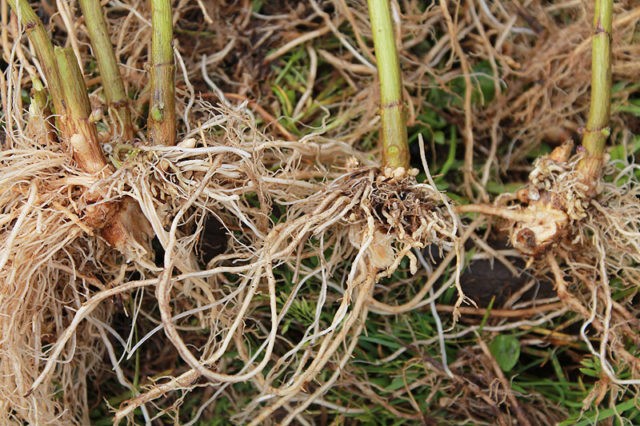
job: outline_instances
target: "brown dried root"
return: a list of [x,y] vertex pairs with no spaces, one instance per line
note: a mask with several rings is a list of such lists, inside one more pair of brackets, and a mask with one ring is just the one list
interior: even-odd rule
[[[84,173],[73,166],[70,155],[57,144],[49,144],[45,135],[24,134],[20,130],[8,135],[8,144],[13,148],[0,151],[0,239],[3,249],[0,255],[0,352],[2,375],[0,406],[0,424],[47,424],[54,422],[69,424],[89,424],[86,383],[103,352],[98,344],[96,328],[108,327],[111,304],[91,305],[90,300],[102,300],[99,295],[113,296],[133,287],[122,284],[117,293],[110,294],[110,287],[120,285],[130,273],[154,278],[161,271],[147,257],[128,264],[85,222],[84,212],[96,202],[86,197],[90,189],[101,188],[104,204],[130,194],[137,204],[154,212],[159,209],[163,218],[182,202],[179,187],[168,187],[172,192],[165,192],[165,163],[149,162],[154,156],[138,156],[139,163],[126,162],[126,157],[136,158],[137,149],[119,152],[118,159],[112,156],[112,160],[119,168],[113,175],[100,178]],[[249,139],[244,149],[217,147],[196,150],[202,161],[189,163],[193,150],[183,146],[165,154],[168,162],[185,160],[187,164],[178,178],[188,189],[194,172],[215,166],[217,177],[231,188],[216,187],[203,195],[199,212],[208,211],[212,199],[222,203],[230,203],[229,210],[242,217],[242,210],[233,203],[239,198],[233,191],[255,191],[250,183],[255,176],[248,172],[239,182],[233,161],[251,156],[255,144]],[[351,155],[347,146],[327,142],[321,155],[316,145],[300,147],[307,155],[323,157],[325,152],[339,161],[341,155]],[[285,162],[285,158],[271,155],[269,141],[258,150],[265,153],[264,163]],[[196,267],[192,251],[183,255],[185,261],[176,260],[175,264],[189,271]],[[155,213],[149,216],[159,236],[165,236],[164,225]],[[233,120],[233,113],[215,117],[212,121],[220,125]],[[50,359],[66,362],[50,362],[45,375],[39,372],[40,363]],[[52,352],[52,345],[59,338],[71,339],[73,345],[58,345]],[[74,311],[89,322],[71,323]],[[291,182],[290,195],[297,195],[296,182]],[[203,282],[192,279],[199,287],[210,294]],[[242,135],[246,128],[243,124],[236,135],[230,130],[232,136]],[[299,161],[299,156],[291,155],[291,161]],[[268,177],[259,183],[269,186]],[[310,187],[301,181],[300,185],[306,190]],[[132,190],[140,178],[141,184]],[[155,182],[151,190],[148,182]]]
[[[120,407],[116,418],[128,418],[138,406],[149,420],[153,404],[164,405],[161,397],[207,385],[219,397],[235,382],[251,383],[247,406],[239,408],[238,421],[255,423],[281,408],[289,413],[285,423],[300,420],[303,411],[337,380],[356,344],[373,297],[376,282],[397,272],[402,258],[409,258],[409,273],[416,273],[418,263],[411,250],[433,244],[456,253],[458,224],[440,193],[429,185],[416,183],[412,175],[397,171],[384,174],[368,165],[366,158],[345,144],[311,135],[298,142],[272,141],[256,129],[254,119],[245,106],[217,110],[202,101],[193,107],[209,119],[175,147],[115,145],[109,157],[117,172],[96,182],[69,165],[69,155],[54,145],[39,145],[38,140],[11,136],[14,149],[2,152],[3,214],[2,299],[3,356],[13,361],[5,367],[1,420],[5,423],[47,423],[59,416],[68,424],[88,423],[85,383],[74,379],[74,373],[89,374],[95,358],[79,352],[101,355],[102,340],[122,384],[132,389],[119,367],[118,355],[147,351],[146,341],[164,329],[166,344],[172,344],[189,369],[164,381],[146,383],[137,396]],[[145,257],[127,264],[86,226],[81,218],[83,186],[104,188],[105,202],[128,195],[140,208],[166,253],[161,268]],[[143,297],[159,303],[159,326],[134,344],[110,327],[106,301]],[[226,229],[228,249],[204,265],[197,259],[198,243],[203,237],[203,217],[213,214]],[[208,337],[195,345],[183,330],[186,323]],[[142,314],[154,317],[136,304],[130,318],[134,327]],[[300,325],[298,313],[304,304],[312,317]],[[69,312],[57,300],[62,296],[73,301],[74,312]],[[56,399],[56,385],[60,385],[65,399]],[[104,339],[106,335],[116,336],[117,345]],[[229,361],[229,353],[237,353],[234,363]],[[335,373],[326,377],[328,365]],[[33,263],[31,253],[42,261]],[[139,279],[126,279],[134,272]],[[56,329],[46,328],[53,320]]]
[[[231,383],[250,380],[257,394],[237,419],[240,423],[259,424],[283,407],[290,411],[283,424],[292,422],[334,383],[350,357],[364,324],[375,283],[382,278],[393,274],[403,257],[409,257],[411,273],[417,271],[417,261],[410,250],[435,243],[450,251],[455,245],[455,219],[446,216],[440,194],[427,185],[416,184],[412,176],[404,174],[387,176],[370,167],[345,173],[319,192],[295,202],[285,221],[274,226],[254,248],[252,253],[243,253],[238,246],[233,254],[220,258],[219,262],[246,263],[234,269],[243,276],[234,291],[223,298],[234,297],[234,302],[223,305],[216,303],[216,315],[230,320],[217,322],[212,346],[202,350],[207,356],[198,358],[186,347],[171,321],[175,316],[168,304],[172,285],[167,281],[161,282],[157,290],[165,330],[191,370],[125,404],[117,413],[117,419],[127,416],[136,408],[168,392],[184,388],[201,376],[208,379],[210,386],[221,390]],[[314,305],[314,317],[302,335],[293,340],[283,329],[291,315],[290,309],[302,300]],[[268,307],[265,335],[256,343],[258,350],[251,353],[246,328],[242,337],[238,334],[246,322],[259,313],[259,306]],[[284,263],[295,272],[294,286],[290,293],[276,293],[277,282],[273,271]],[[223,358],[232,343],[246,364],[236,373],[225,373]],[[213,280],[225,269],[216,262],[197,275],[201,278]],[[289,349],[281,353],[275,344],[279,338],[287,338]],[[324,368],[334,361],[335,374],[322,380]],[[319,259],[317,268],[310,270],[303,260],[311,257]],[[318,386],[315,392],[301,399],[310,383]],[[260,304],[260,293],[267,293],[269,298]],[[284,298],[284,306],[278,307],[277,298]],[[167,254],[165,268],[172,258]]]
[[[103,241],[95,241],[92,229],[84,224],[78,206],[83,203],[82,188],[93,185],[93,178],[69,166],[70,156],[53,148],[42,149],[32,140],[13,139],[14,149],[0,151],[0,246],[0,360],[0,424],[49,424],[53,422],[68,424],[88,424],[87,378],[100,359],[102,352],[91,337],[97,330],[92,323],[83,323],[78,330],[79,336],[64,354],[62,363],[55,365],[55,378],[29,393],[41,359],[47,355],[52,344],[68,325],[70,316],[82,305],[86,295],[104,288],[121,279],[126,269]],[[104,305],[94,312],[93,318],[102,323],[108,318],[111,307]]]

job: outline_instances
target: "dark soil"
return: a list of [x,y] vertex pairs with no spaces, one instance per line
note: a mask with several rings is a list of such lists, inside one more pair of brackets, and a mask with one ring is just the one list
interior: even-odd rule
[[[502,306],[512,295],[528,283],[533,277],[524,270],[524,262],[519,258],[508,259],[521,271],[520,275],[514,275],[504,264],[497,260],[483,259],[470,262],[461,277],[461,285],[466,296],[472,299],[480,307],[488,307],[492,299],[496,298],[492,306],[497,308]],[[544,299],[555,296],[552,284],[548,281],[539,281],[519,299],[522,301]]]

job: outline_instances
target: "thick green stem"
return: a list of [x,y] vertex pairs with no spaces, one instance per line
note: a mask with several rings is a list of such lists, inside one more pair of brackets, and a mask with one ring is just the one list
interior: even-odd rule
[[175,87],[174,78],[174,62],[172,44],[173,35],[171,5],[170,0],[151,0],[152,36],[150,77],[151,83],[151,96],[149,112],[149,138],[153,144],[175,145],[176,139]]
[[60,114],[64,113],[62,81],[56,62],[54,54],[54,49],[49,36],[44,26],[41,21],[30,6],[27,0],[8,0],[9,4],[25,29],[28,37],[34,47],[36,55],[47,83],[48,90],[52,100],[55,113]]
[[102,84],[110,111],[113,112],[118,131],[127,141],[134,137],[134,130],[131,119],[131,113],[129,109],[128,100],[124,86],[118,67],[114,51],[109,37],[107,24],[103,14],[99,0],[79,0],[80,5],[85,21],[102,80]]
[[71,48],[65,48],[55,47],[55,56],[60,74],[66,76],[62,81],[62,87],[64,95],[65,113],[61,118],[66,130],[64,137],[71,146],[78,166],[88,173],[97,173],[106,169],[107,163],[100,146],[95,125],[90,120],[91,108],[82,73],[78,65],[77,60]]
[[410,168],[409,155],[409,150],[403,100],[401,75],[392,22],[390,4],[388,0],[368,0],[369,11],[373,36],[377,66],[380,83],[380,109],[382,129],[382,162],[383,168],[397,168],[402,167],[406,169]]
[[590,109],[587,123],[582,140],[582,146],[586,152],[584,160],[579,164],[579,168],[583,173],[587,182],[592,183],[600,177],[603,163],[605,144],[610,132],[609,126],[612,81],[611,72],[611,40],[613,0],[595,0],[594,33],[592,43],[592,76]]

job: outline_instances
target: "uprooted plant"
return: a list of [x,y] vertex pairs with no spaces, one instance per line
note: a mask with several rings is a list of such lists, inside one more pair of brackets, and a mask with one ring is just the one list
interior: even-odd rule
[[[249,254],[238,247],[233,254],[212,260],[198,276],[203,279],[221,279],[218,275],[226,269],[241,275],[233,280],[234,291],[223,298],[235,297],[233,307],[216,302],[216,341],[202,351],[206,354],[198,359],[185,344],[173,323],[170,302],[173,285],[169,273],[173,264],[171,244],[166,248],[165,271],[156,290],[165,330],[191,370],[125,404],[117,413],[117,419],[129,415],[132,410],[170,390],[178,390],[194,383],[199,376],[207,379],[221,392],[228,384],[250,380],[257,392],[237,420],[258,425],[283,408],[288,412],[281,424],[289,424],[333,385],[349,360],[364,326],[370,306],[382,311],[394,308],[371,300],[375,284],[381,279],[392,275],[404,258],[409,257],[412,273],[416,272],[419,263],[411,251],[435,244],[444,250],[457,252],[457,221],[445,198],[432,185],[416,183],[413,171],[409,170],[407,137],[404,122],[399,69],[388,1],[373,1],[369,3],[381,85],[382,167],[361,166],[355,157],[347,161],[347,171],[323,184],[320,190],[290,203],[284,219],[262,235]],[[291,311],[303,300],[314,305],[313,316],[295,340],[288,337],[288,350],[278,353],[277,340],[288,336],[283,330]],[[232,342],[244,365],[234,373],[220,373],[220,363]],[[255,315],[263,319],[265,336],[252,344],[257,347],[251,351],[251,340],[242,329]],[[284,266],[293,270],[292,289],[283,295],[273,270]],[[332,365],[333,373],[326,375],[327,365]],[[260,298],[268,298],[268,305],[261,305]],[[244,266],[225,267],[229,262]],[[313,259],[315,266],[311,267],[306,259]]]
[[[574,143],[569,140],[535,161],[528,184],[514,195],[504,194],[497,199],[495,205],[464,205],[457,208],[458,213],[479,213],[496,216],[508,220],[511,244],[530,259],[529,264],[535,264],[539,274],[552,273],[558,295],[565,305],[585,318],[580,333],[589,350],[599,363],[604,386],[591,399],[602,400],[610,383],[618,385],[639,385],[638,380],[624,378],[629,376],[636,377],[640,364],[637,352],[629,342],[638,342],[639,337],[634,326],[636,314],[631,299],[612,301],[612,285],[634,288],[639,283],[635,269],[640,262],[640,230],[637,218],[640,211],[637,195],[640,191],[636,175],[637,165],[622,166],[608,163],[605,146],[610,134],[609,121],[611,98],[611,45],[613,2],[609,0],[597,0],[595,4],[594,29],[592,44],[592,76],[590,109],[581,144],[573,154]],[[594,348],[593,337],[586,331],[590,328],[597,330],[598,348]]]
[[[258,424],[283,407],[287,412],[284,424],[294,421],[336,381],[355,348],[370,309],[392,314],[413,309],[429,290],[427,286],[405,305],[395,306],[373,299],[375,283],[394,274],[406,258],[409,273],[416,273],[419,263],[412,251],[432,246],[459,257],[458,221],[446,198],[431,183],[418,183],[410,166],[400,75],[389,2],[373,0],[369,3],[380,82],[382,166],[377,167],[350,146],[311,135],[298,142],[273,141],[258,131],[246,107],[232,108],[221,93],[219,108],[199,100],[191,110],[205,119],[173,147],[176,134],[170,4],[165,0],[151,1],[152,33],[147,138],[151,144],[135,143],[136,124],[126,103],[97,2],[83,1],[81,6],[100,71],[110,119],[101,141],[92,111],[77,58],[71,49],[54,48],[37,16],[25,0],[9,2],[33,44],[44,74],[53,106],[42,105],[29,120],[45,124],[46,132],[26,138],[18,132],[10,136],[11,149],[3,151],[3,168],[4,206],[12,207],[2,226],[11,226],[1,264],[5,282],[12,283],[3,294],[3,350],[16,361],[5,370],[1,418],[8,422],[41,423],[61,415],[68,422],[85,423],[88,409],[83,398],[86,370],[74,371],[75,363],[59,363],[62,359],[77,360],[101,339],[121,383],[134,395],[116,411],[116,422],[138,410],[150,422],[148,405],[163,395],[191,390],[206,381],[214,392],[209,404],[236,382],[251,384],[237,421]],[[128,357],[162,329],[188,368],[142,390],[124,376],[115,350],[107,335],[110,310],[102,302],[116,297],[131,301],[132,331],[143,312],[140,305],[153,294],[161,323],[134,344],[133,333],[122,344]],[[206,220],[215,220],[228,236],[227,251],[203,262],[196,254]],[[295,310],[311,304],[309,322],[288,333]],[[194,325],[208,336],[194,343],[181,331]],[[41,341],[40,329],[56,324],[45,343]],[[30,262],[37,232],[39,264]],[[81,342],[78,336],[97,330],[96,338]],[[155,265],[151,237],[159,242]],[[54,397],[58,386],[64,391],[61,400]],[[101,145],[114,147],[104,155]],[[48,122],[50,111],[58,118]],[[16,303],[21,309],[8,311]],[[74,308],[66,309],[60,299]]]
[[[608,127],[611,99],[611,42],[612,2],[597,0],[594,21],[591,104],[588,121],[583,131],[583,138],[577,154],[572,157],[573,143],[570,139],[549,154],[537,159],[529,178],[529,185],[516,193],[517,205],[509,207],[492,207],[471,205],[463,206],[457,209],[462,212],[481,212],[497,215],[515,222],[511,235],[511,243],[525,255],[538,256],[567,238],[572,239],[571,230],[575,224],[586,217],[590,201],[598,194],[602,172],[605,162],[605,143],[611,131]],[[508,197],[502,197],[502,203]]]

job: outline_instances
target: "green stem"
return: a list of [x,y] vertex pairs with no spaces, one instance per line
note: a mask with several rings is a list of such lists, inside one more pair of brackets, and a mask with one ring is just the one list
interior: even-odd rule
[[54,54],[54,49],[49,36],[44,26],[41,21],[30,6],[27,0],[8,0],[9,4],[25,29],[28,37],[32,44],[46,81],[49,93],[52,99],[54,111],[58,114],[64,114],[64,110],[62,84],[60,74],[56,62]]
[[378,71],[380,83],[380,110],[382,129],[382,162],[383,168],[397,168],[402,167],[406,169],[410,168],[409,155],[409,148],[402,96],[402,85],[399,61],[392,24],[390,4],[388,0],[368,0],[369,11],[373,36]]
[[149,113],[149,138],[153,144],[175,145],[176,139],[175,87],[174,78],[174,62],[172,44],[173,34],[171,4],[171,0],[151,0],[152,41],[150,78],[151,82],[151,95]]
[[99,0],[80,0],[79,2],[85,21],[89,36],[102,80],[102,83],[110,110],[114,112],[117,126],[124,139],[129,140],[134,137],[134,130],[131,119],[131,113],[129,109],[128,100],[124,86],[118,67],[114,51],[109,37],[107,25]]
[[60,74],[65,76],[62,82],[66,112],[61,118],[66,130],[65,138],[73,150],[74,156],[80,168],[89,173],[96,173],[105,169],[107,163],[100,146],[95,125],[90,120],[91,108],[82,73],[78,65],[77,60],[71,48],[65,48],[55,47],[54,52]]
[[587,123],[582,140],[582,146],[586,152],[585,157],[578,167],[583,173],[587,182],[592,183],[600,177],[603,164],[604,152],[606,141],[610,133],[609,125],[612,81],[611,72],[611,40],[613,0],[595,0],[594,33],[592,41],[592,76],[590,109]]

